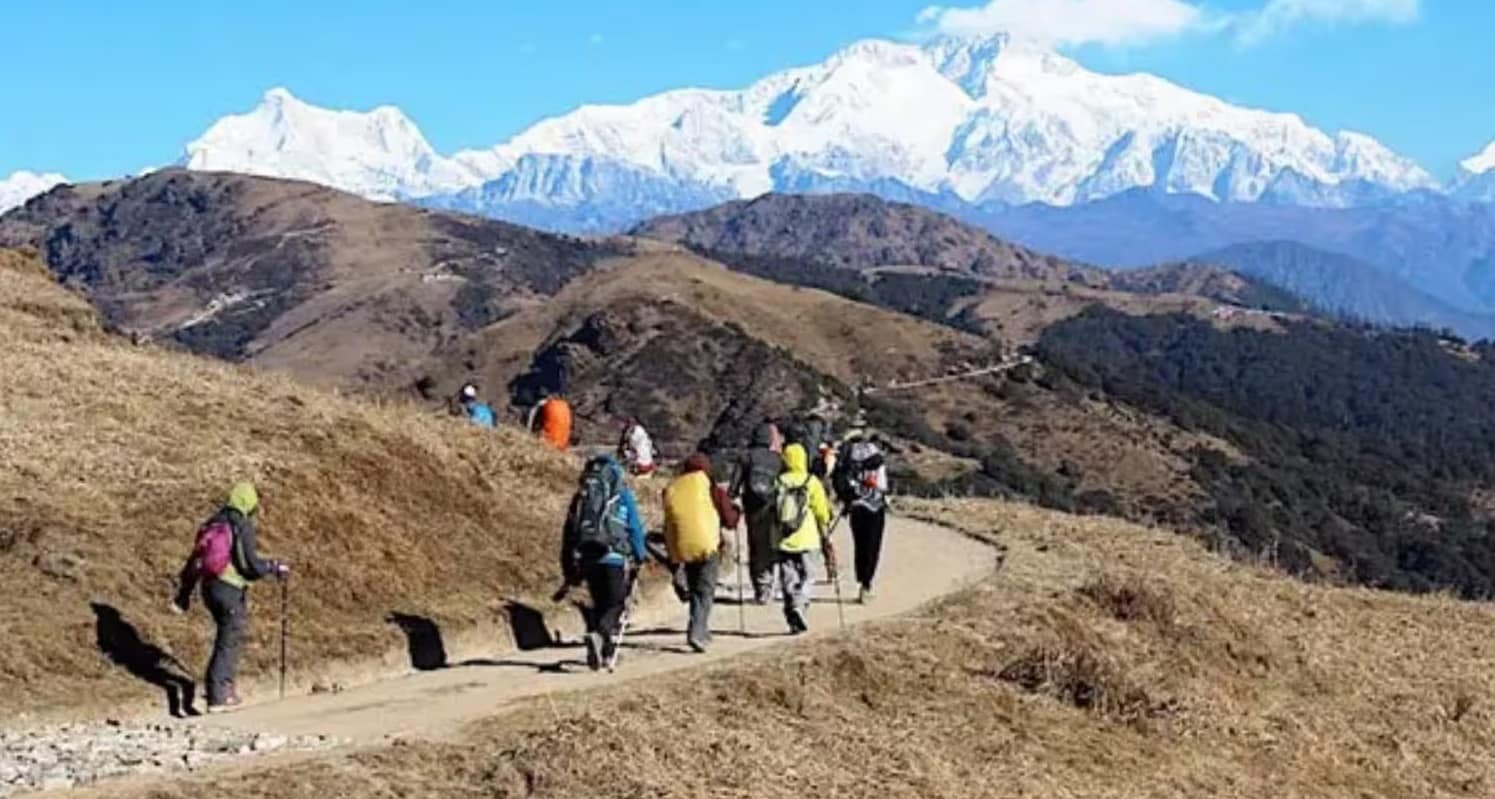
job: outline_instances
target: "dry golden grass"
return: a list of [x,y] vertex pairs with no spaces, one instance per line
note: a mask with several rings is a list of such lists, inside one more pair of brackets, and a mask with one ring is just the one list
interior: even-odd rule
[[[496,604],[509,597],[543,598],[556,585],[555,539],[575,464],[507,430],[494,434],[405,407],[367,405],[217,362],[126,344],[101,333],[87,303],[54,285],[46,270],[25,254],[0,251],[0,335],[6,346],[0,377],[0,630],[0,717],[15,711],[110,707],[154,697],[154,689],[106,663],[97,651],[91,601],[111,604],[143,635],[197,670],[206,653],[209,625],[200,605],[184,620],[167,612],[176,570],[189,550],[196,525],[216,508],[232,480],[254,478],[262,488],[261,550],[294,563],[292,667],[310,679],[326,666],[382,656],[404,640],[383,618],[392,610],[429,616],[455,632],[490,621]],[[269,672],[276,658],[275,587],[257,588],[252,637],[245,660],[246,680]]]
[[[1100,518],[1073,517],[997,502],[907,503],[904,509],[963,529],[1003,546],[1007,565],[995,578],[909,616],[805,646],[778,649],[714,670],[674,676],[665,683],[559,698],[475,725],[459,743],[409,743],[313,762],[264,767],[235,781],[242,797],[680,796],[1289,797],[1489,797],[1495,788],[1495,682],[1486,659],[1495,612],[1483,605],[1310,585],[1214,557],[1184,537]],[[206,786],[198,782],[147,792],[157,798],[196,796]]]

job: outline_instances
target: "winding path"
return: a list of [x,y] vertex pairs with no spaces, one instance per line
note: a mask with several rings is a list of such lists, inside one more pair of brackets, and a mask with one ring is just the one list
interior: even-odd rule
[[[641,619],[626,640],[617,673],[589,672],[580,646],[564,645],[495,655],[473,663],[374,683],[339,693],[301,697],[251,706],[231,715],[206,717],[197,722],[247,732],[294,736],[323,734],[363,745],[394,737],[443,738],[457,734],[466,722],[498,714],[517,701],[557,691],[582,690],[720,662],[741,653],[800,640],[788,635],[779,607],[745,607],[745,634],[739,628],[735,568],[724,562],[713,621],[715,641],[707,654],[692,654],[684,647],[685,608],[668,595],[664,603],[640,610]],[[852,543],[843,523],[835,537],[843,567],[841,579],[847,626],[906,612],[993,572],[996,553],[989,547],[948,529],[902,518],[889,519],[876,598],[866,605],[855,604],[855,585],[850,573]],[[810,612],[811,638],[836,633],[839,627],[833,587],[822,581]]]

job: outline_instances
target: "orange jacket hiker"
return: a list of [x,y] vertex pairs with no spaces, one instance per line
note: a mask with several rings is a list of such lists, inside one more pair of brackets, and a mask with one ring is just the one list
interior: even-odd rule
[[566,400],[558,396],[551,396],[544,400],[539,409],[539,434],[549,445],[558,450],[565,451],[569,448],[572,428],[572,412]]

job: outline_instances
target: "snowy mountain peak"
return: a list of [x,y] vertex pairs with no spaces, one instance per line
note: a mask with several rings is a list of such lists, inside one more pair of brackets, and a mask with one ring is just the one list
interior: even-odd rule
[[1481,175],[1495,170],[1495,141],[1492,141],[1483,151],[1461,162],[1460,169],[1471,175]]
[[1452,187],[1452,192],[1460,198],[1480,202],[1495,202],[1495,141],[1492,141],[1483,151],[1461,162]]
[[390,200],[458,190],[479,180],[468,169],[438,155],[411,120],[394,106],[382,106],[368,112],[328,110],[303,101],[283,87],[267,90],[258,106],[247,113],[223,117],[187,147],[182,163],[190,169],[229,171],[311,181],[339,188],[375,199]]
[[0,180],[0,214],[21,205],[33,197],[41,194],[60,184],[68,182],[63,175],[55,173],[46,173],[42,174],[21,170],[13,173],[7,178]]
[[589,105],[544,121],[491,148],[441,157],[400,110],[387,106],[365,112],[331,111],[302,102],[282,88],[269,91],[256,110],[221,120],[187,149],[189,168],[226,169],[313,180],[379,199],[437,197],[430,202],[481,213],[573,216],[593,225],[642,211],[688,211],[704,199],[749,197],[770,191],[862,191],[949,208],[996,203],[1077,204],[1140,188],[1169,193],[1192,193],[1223,201],[1345,206],[1436,185],[1428,173],[1366,135],[1318,131],[1296,115],[1238,107],[1149,74],[1100,74],[1037,44],[996,34],[977,38],[944,37],[917,44],[872,39],[851,43],[819,63],[772,73],[740,90],[679,89],[620,105]]

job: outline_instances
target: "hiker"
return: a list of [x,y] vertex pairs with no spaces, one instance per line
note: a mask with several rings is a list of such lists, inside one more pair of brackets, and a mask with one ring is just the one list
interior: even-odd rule
[[193,551],[180,571],[178,589],[172,605],[177,612],[184,613],[189,609],[193,591],[200,585],[203,600],[217,628],[205,681],[209,713],[230,711],[242,706],[236,687],[236,675],[248,622],[247,593],[249,584],[270,575],[284,581],[291,570],[284,561],[260,559],[257,551],[255,524],[260,506],[257,490],[251,482],[239,482],[231,488],[226,505],[199,527]]
[[776,580],[777,556],[777,528],[776,505],[779,475],[783,472],[783,458],[776,446],[780,440],[776,425],[765,423],[755,430],[750,447],[743,455],[735,471],[730,495],[738,500],[747,518],[749,577],[752,583],[755,604],[765,605],[771,600]]
[[593,457],[584,467],[568,511],[562,535],[561,564],[567,587],[586,583],[592,600],[591,628],[585,638],[588,666],[594,671],[614,661],[625,609],[636,573],[648,556],[645,544],[645,528],[633,491],[626,485],[622,468],[610,454]]
[[544,391],[541,400],[531,412],[528,426],[531,432],[538,435],[556,450],[564,452],[569,450],[572,426],[572,413],[569,404],[563,397]]
[[724,529],[736,529],[740,515],[725,489],[710,479],[711,464],[707,455],[697,452],[685,461],[680,475],[664,489],[665,535],[671,566],[675,571],[677,584],[689,605],[688,646],[697,653],[705,652],[711,640],[710,617],[715,597],[721,551],[725,545]]
[[829,424],[821,415],[812,413],[794,424],[791,431],[790,442],[799,444],[808,455],[813,454],[817,456],[810,464],[810,473],[823,479],[827,476],[822,470],[823,464],[818,456],[829,437]]
[[655,452],[651,437],[636,417],[630,417],[623,430],[618,447],[619,457],[633,475],[646,477],[652,475],[655,470]]
[[872,436],[854,430],[843,443],[832,481],[836,495],[848,515],[854,543],[854,569],[859,588],[858,603],[865,603],[873,599],[873,584],[879,562],[886,522],[889,486],[883,452]]
[[805,614],[810,603],[813,584],[812,554],[817,548],[823,552],[829,577],[834,580],[837,576],[835,552],[829,536],[830,508],[822,482],[809,473],[809,460],[805,450],[800,444],[790,444],[784,448],[783,459],[785,470],[778,478],[776,510],[779,538],[777,549],[778,570],[786,620],[792,633],[799,634],[808,630]]
[[477,388],[474,384],[468,383],[463,385],[458,395],[458,412],[472,422],[486,428],[494,428],[496,423],[494,411],[488,404],[479,401]]

